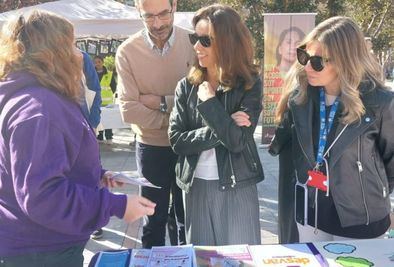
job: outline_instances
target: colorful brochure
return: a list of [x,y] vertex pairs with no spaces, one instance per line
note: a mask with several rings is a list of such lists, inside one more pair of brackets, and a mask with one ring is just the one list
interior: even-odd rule
[[161,267],[165,266],[170,267],[170,266],[183,267],[193,267],[194,255],[194,250],[192,245],[188,245],[184,246],[170,246],[156,247],[152,247],[150,256],[148,262],[147,267]]
[[290,266],[309,267],[328,267],[328,263],[312,243],[301,243],[297,244],[269,245],[250,246],[250,250],[252,254],[256,266],[286,267]]
[[230,245],[228,246],[194,246],[197,267],[198,266],[204,267],[213,266],[222,266],[226,267],[237,266],[255,266],[252,256],[249,249],[249,245]]
[[131,257],[129,265],[129,267],[143,267],[147,266],[151,251],[150,249],[133,249],[131,253]]
[[126,266],[126,264],[130,253],[129,249],[124,251],[108,252],[103,252],[105,251],[100,252],[95,265],[94,267],[105,267],[122,266]]

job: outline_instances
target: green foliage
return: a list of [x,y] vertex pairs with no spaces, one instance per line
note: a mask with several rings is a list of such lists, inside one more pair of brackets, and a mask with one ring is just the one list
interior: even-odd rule
[[112,55],[108,56],[107,55],[104,59],[104,61],[103,65],[108,69],[106,70],[113,71],[115,68],[115,57]]
[[354,0],[348,0],[347,14],[358,22],[365,35],[372,38],[373,50],[378,57],[382,65],[391,58],[388,51],[393,51],[394,41],[394,27],[393,29],[394,21],[394,2],[391,0],[366,0],[362,1]]
[[186,11],[191,12],[196,11],[202,7],[217,3],[219,1],[211,0],[178,0],[177,3],[177,11]]
[[266,13],[297,13],[316,12],[316,1],[293,0],[292,0],[269,0],[264,2],[266,2]]
[[319,23],[324,20],[331,17],[341,15],[345,15],[346,17],[346,1],[344,0],[324,0],[319,2],[317,6],[317,15],[316,22]]

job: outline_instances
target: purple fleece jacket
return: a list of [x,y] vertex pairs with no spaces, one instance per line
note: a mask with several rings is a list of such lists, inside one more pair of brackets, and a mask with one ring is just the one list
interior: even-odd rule
[[59,250],[73,245],[85,243],[93,231],[107,224],[111,216],[123,217],[126,208],[127,196],[111,194],[106,188],[100,190],[98,186],[102,171],[99,155],[99,151],[95,135],[84,118],[78,104],[40,85],[35,76],[27,72],[16,72],[9,75],[6,80],[0,82],[0,124],[1,128],[0,145],[0,256],[9,256],[37,252]]

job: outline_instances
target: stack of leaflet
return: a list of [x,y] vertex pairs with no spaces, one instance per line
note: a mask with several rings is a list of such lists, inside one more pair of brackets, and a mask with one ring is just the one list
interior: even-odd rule
[[152,249],[138,249],[110,252],[100,252],[94,267],[143,267],[166,266],[189,267],[196,266],[194,260],[194,251],[193,246],[189,245],[184,246],[174,246],[152,247]]
[[312,243],[305,244],[268,245],[259,245],[255,246],[241,245],[221,246],[217,247],[213,246],[195,246],[196,266],[214,266],[233,267],[244,266],[242,267],[259,266],[286,267],[292,266],[313,267],[328,267],[326,260],[324,258]]
[[158,266],[177,267],[194,267],[198,266],[207,267],[211,266],[230,267],[245,267],[260,266],[283,267],[293,266],[312,267],[329,267],[328,263],[312,243],[304,244],[266,245],[249,246],[245,245],[215,246],[194,246],[190,245],[184,246],[174,246],[154,247],[151,249],[136,249],[117,252],[101,252],[96,262],[95,267],[110,267],[114,266],[125,267],[154,267]]

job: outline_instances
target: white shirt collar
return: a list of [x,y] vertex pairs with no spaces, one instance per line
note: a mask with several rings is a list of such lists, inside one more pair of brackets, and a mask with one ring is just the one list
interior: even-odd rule
[[169,38],[165,44],[164,45],[163,49],[159,49],[152,40],[147,29],[144,29],[143,32],[143,36],[146,43],[149,47],[152,50],[162,56],[166,55],[171,47],[172,47],[175,41],[175,29],[173,26],[172,32]]

